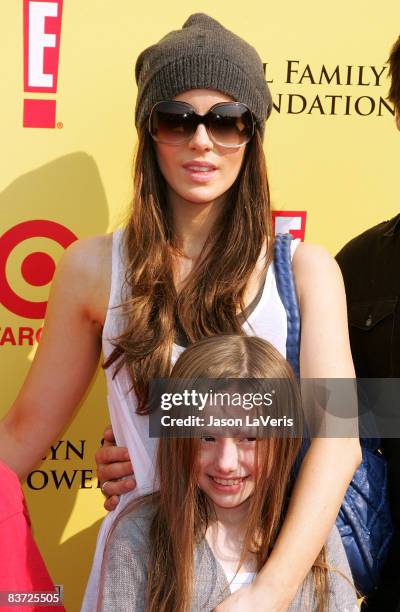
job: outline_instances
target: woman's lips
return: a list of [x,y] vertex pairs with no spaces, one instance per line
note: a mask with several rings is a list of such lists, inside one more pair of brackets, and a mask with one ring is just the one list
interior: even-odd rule
[[187,174],[191,181],[198,183],[205,183],[214,177],[217,171],[217,168],[211,164],[200,164],[192,163],[190,164],[184,164],[183,168],[186,174]]

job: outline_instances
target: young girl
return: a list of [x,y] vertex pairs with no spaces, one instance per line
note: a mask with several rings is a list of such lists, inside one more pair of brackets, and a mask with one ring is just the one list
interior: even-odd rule
[[[0,424],[0,458],[23,478],[35,465],[71,419],[94,374],[103,347],[107,380],[110,415],[118,445],[128,448],[130,462],[100,470],[100,477],[104,482],[134,469],[136,487],[120,504],[120,510],[132,497],[152,490],[156,441],[149,438],[146,405],[149,379],[168,375],[184,344],[222,333],[235,333],[265,337],[285,356],[287,327],[286,314],[276,286],[272,261],[273,237],[262,136],[272,105],[261,60],[254,48],[207,15],[194,14],[182,26],[142,52],[135,65],[138,90],[135,116],[138,136],[133,203],[128,224],[123,230],[75,243],[65,253],[59,265],[50,296],[43,335],[30,372],[9,413]],[[326,540],[334,522],[343,496],[361,457],[358,438],[328,439],[313,439],[297,480],[288,511],[271,555],[253,583],[235,593],[218,606],[218,612],[285,611]],[[293,271],[301,313],[302,332],[300,362],[302,377],[344,378],[354,376],[348,339],[345,299],[341,276],[333,259],[321,248],[293,243]],[[110,513],[100,530],[94,563],[83,610],[94,612],[104,543],[116,513]],[[131,480],[122,484],[108,482],[102,489],[108,494],[120,493],[135,486]]]
[[[238,428],[233,432],[218,427],[210,428],[202,435],[203,426],[198,426],[196,438],[160,438],[157,460],[158,492],[138,500],[119,516],[108,540],[103,562],[99,610],[106,612],[128,610],[139,612],[179,612],[212,610],[230,593],[251,582],[268,558],[280,528],[285,510],[292,468],[302,441],[290,434],[274,437],[249,437],[250,428]],[[301,427],[301,403],[296,381],[286,361],[272,345],[258,338],[227,335],[202,340],[192,345],[180,355],[171,373],[171,378],[188,379],[196,387],[197,379],[273,378],[289,384],[279,386],[275,396],[274,414],[291,414]],[[347,611],[358,610],[355,588],[340,537],[335,526],[330,534],[326,547],[322,550],[291,604],[290,611]],[[219,408],[219,415],[226,414],[227,408]],[[252,417],[261,410],[253,406]]]

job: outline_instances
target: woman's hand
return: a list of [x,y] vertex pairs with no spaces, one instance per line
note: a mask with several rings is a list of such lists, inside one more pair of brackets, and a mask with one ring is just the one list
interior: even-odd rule
[[116,446],[113,432],[110,425],[104,430],[104,444],[96,452],[95,457],[97,468],[97,474],[98,480],[102,483],[101,489],[106,498],[104,505],[105,509],[112,512],[118,505],[120,495],[125,493],[134,489],[136,485],[133,472],[133,468],[127,448]]
[[215,608],[213,612],[286,612],[290,602],[278,601],[275,590],[269,591],[265,585],[260,586],[255,579],[254,582],[241,588],[226,599]]

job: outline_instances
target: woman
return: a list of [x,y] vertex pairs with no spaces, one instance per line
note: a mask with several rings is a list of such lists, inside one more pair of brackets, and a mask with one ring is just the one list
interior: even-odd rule
[[[44,332],[34,363],[11,410],[0,425],[0,457],[23,478],[36,463],[69,421],[96,370],[103,340],[111,419],[118,444],[128,448],[138,486],[130,495],[136,495],[152,487],[156,444],[148,435],[146,401],[148,382],[153,377],[166,376],[184,344],[223,332],[255,334],[268,340],[285,355],[286,316],[276,288],[272,259],[273,244],[265,163],[262,145],[264,125],[272,106],[259,56],[251,46],[203,13],[190,16],[182,29],[171,33],[141,53],[136,64],[138,91],[135,117],[139,138],[135,167],[133,208],[126,230],[74,243],[63,255],[52,287]],[[232,595],[218,607],[218,611],[285,610],[328,537],[346,488],[361,458],[358,439],[314,439],[305,457],[284,523],[268,561],[252,584]],[[294,244],[293,267],[302,320],[301,367],[302,377],[350,377],[354,375],[347,334],[345,299],[341,276],[333,259],[322,248]],[[102,527],[84,609],[95,610],[103,545],[114,516],[107,517]],[[68,329],[68,335],[60,336],[59,330]]]
[[[173,367],[168,385],[172,393],[211,387],[224,392],[223,404],[210,402],[201,412],[205,422],[193,428],[181,426],[160,439],[157,456],[158,491],[135,501],[117,519],[108,540],[103,561],[99,605],[100,611],[131,610],[138,612],[182,612],[214,609],[227,595],[253,580],[269,556],[284,516],[292,470],[302,442],[295,432],[302,432],[301,402],[297,382],[286,361],[273,346],[259,338],[234,335],[222,335],[197,341],[182,353]],[[327,543],[297,593],[289,611],[358,611],[356,594],[347,560],[338,531],[334,526]],[[293,419],[294,427],[287,429],[285,435],[272,438],[274,428],[246,426],[246,414],[253,420],[271,415],[286,415]],[[234,429],[209,425],[211,416],[231,419],[237,424]],[[176,407],[174,415],[186,416],[199,410],[188,406]],[[271,390],[275,391],[273,404],[260,405],[260,398],[269,398]],[[247,402],[241,405],[237,401],[238,395]],[[152,418],[160,418],[159,410]],[[174,433],[182,437],[170,439]]]

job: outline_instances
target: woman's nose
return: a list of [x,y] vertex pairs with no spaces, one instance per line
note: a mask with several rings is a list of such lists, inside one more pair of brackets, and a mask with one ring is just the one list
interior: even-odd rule
[[215,466],[219,473],[230,473],[236,471],[238,467],[238,450],[236,445],[235,440],[228,438],[221,438],[219,442],[217,450],[217,454],[215,460]]
[[214,145],[204,124],[199,124],[195,132],[189,142],[189,146],[192,148],[196,148],[206,150],[212,149]]

